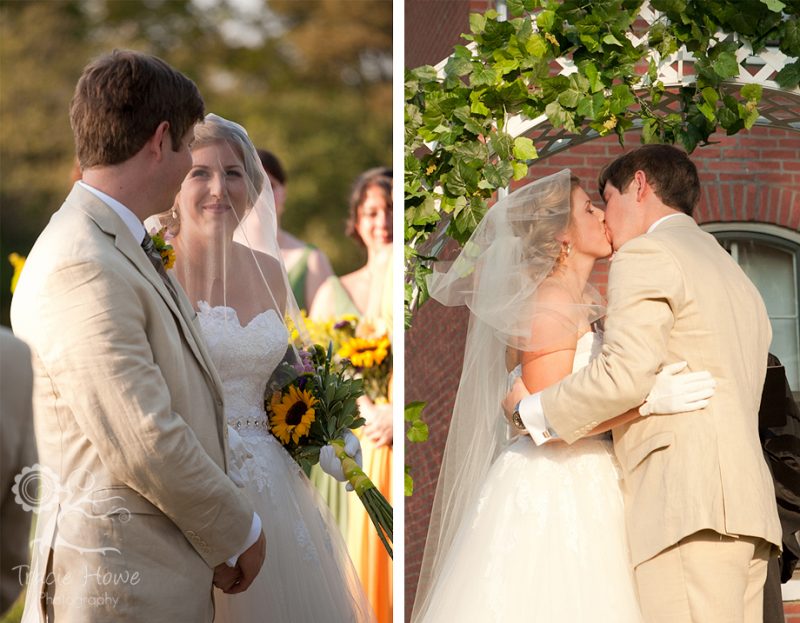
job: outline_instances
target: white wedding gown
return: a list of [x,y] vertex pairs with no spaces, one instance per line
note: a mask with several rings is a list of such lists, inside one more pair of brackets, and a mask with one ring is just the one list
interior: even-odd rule
[[[469,508],[432,589],[429,607],[415,621],[474,623],[505,622],[576,623],[586,621],[597,623],[637,623],[641,621],[629,559],[619,472],[611,442],[604,438],[587,438],[570,445],[555,443],[537,447],[528,436],[522,436],[503,450],[488,472],[475,507]],[[572,372],[586,365],[602,340],[588,332],[578,342]]]
[[266,559],[259,574],[246,592],[229,596],[215,589],[215,623],[352,623],[373,620],[373,616],[338,529],[304,473],[269,431],[263,405],[264,390],[267,380],[286,352],[289,337],[284,323],[273,310],[263,312],[242,328],[234,309],[226,307],[210,307],[201,301],[198,317],[211,354],[222,381],[228,424],[237,430],[252,458],[246,458],[244,474],[247,493],[261,519],[266,540]]

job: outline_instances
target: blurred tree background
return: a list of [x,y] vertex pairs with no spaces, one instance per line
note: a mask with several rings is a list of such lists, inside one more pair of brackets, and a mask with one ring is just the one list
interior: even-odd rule
[[282,161],[288,173],[286,212],[282,224],[287,230],[321,248],[329,256],[337,273],[347,272],[365,261],[360,250],[342,234],[350,185],[360,172],[372,166],[391,164],[391,59],[392,0],[0,0],[0,322],[8,324],[10,266],[6,257],[13,251],[26,254],[53,212],[58,209],[71,186],[74,150],[67,112],[73,89],[87,61],[114,48],[130,48],[159,56],[197,82],[209,110],[245,125],[256,146],[272,150]]

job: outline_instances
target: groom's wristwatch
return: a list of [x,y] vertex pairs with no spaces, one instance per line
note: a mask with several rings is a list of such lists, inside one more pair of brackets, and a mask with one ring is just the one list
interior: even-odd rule
[[521,431],[526,431],[526,428],[523,421],[522,421],[519,409],[520,409],[520,401],[515,406],[511,416],[511,420],[515,428]]

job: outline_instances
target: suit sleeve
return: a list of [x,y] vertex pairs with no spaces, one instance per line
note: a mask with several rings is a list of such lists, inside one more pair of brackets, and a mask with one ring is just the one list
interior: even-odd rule
[[560,438],[570,443],[585,435],[599,424],[640,405],[654,384],[656,374],[667,359],[669,336],[684,299],[684,283],[677,261],[664,246],[650,238],[642,237],[630,241],[619,251],[611,264],[608,287],[608,307],[602,351],[588,366],[542,392],[541,403],[547,421]]
[[63,267],[51,274],[45,282],[31,328],[40,334],[36,346],[59,401],[63,403],[114,478],[130,487],[163,511],[179,528],[211,567],[238,553],[251,525],[253,510],[243,494],[205,450],[181,414],[173,412],[169,389],[153,354],[147,332],[148,319],[142,299],[148,295],[115,271],[92,262]]

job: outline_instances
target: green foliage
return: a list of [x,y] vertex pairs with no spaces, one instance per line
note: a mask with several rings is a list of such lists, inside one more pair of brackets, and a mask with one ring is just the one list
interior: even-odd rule
[[[534,119],[544,114],[553,126],[574,133],[590,128],[602,136],[614,132],[622,143],[624,133],[639,124],[642,142],[679,143],[689,152],[706,143],[719,127],[730,134],[752,127],[757,118],[761,88],[750,84],[736,93],[724,84],[739,74],[737,51],[746,42],[756,51],[775,41],[786,55],[800,57],[799,0],[651,0],[651,7],[662,13],[639,46],[628,35],[642,35],[636,22],[641,0],[607,0],[589,3],[573,0],[508,0],[509,19],[502,22],[494,11],[470,16],[470,32],[461,36],[472,46],[456,46],[440,76],[431,65],[405,71],[405,163],[406,325],[410,325],[414,310],[428,298],[424,279],[447,236],[463,244],[472,233],[497,189],[527,175],[529,164],[539,156],[531,138],[510,136],[505,127],[513,114]],[[651,49],[666,57],[683,46],[695,55],[696,81],[676,89],[680,110],[658,110],[665,91],[652,60],[641,70]],[[799,61],[786,66],[776,78],[781,87],[792,89],[800,82]],[[570,58],[578,70],[569,76],[559,75],[558,57]],[[719,31],[738,34],[720,41],[715,37]]]
[[[411,442],[418,443],[427,441],[429,436],[429,431],[428,426],[422,419],[421,415],[426,403],[422,402],[411,402],[406,405],[404,411],[404,418],[407,425],[406,432],[406,438]],[[405,496],[411,496],[413,493],[413,479],[411,475],[409,466],[405,465],[404,488]]]

